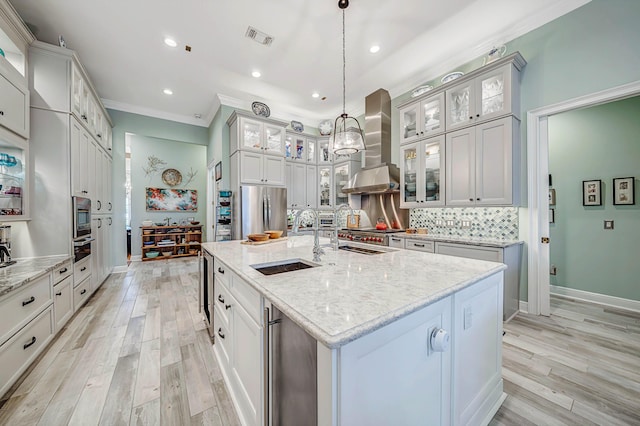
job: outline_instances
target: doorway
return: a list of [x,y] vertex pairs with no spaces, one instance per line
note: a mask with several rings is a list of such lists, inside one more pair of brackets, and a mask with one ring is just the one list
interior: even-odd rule
[[550,267],[549,244],[554,242],[549,241],[549,188],[549,117],[564,112],[602,104],[631,97],[640,94],[640,81],[632,83],[581,97],[553,105],[540,108],[527,113],[527,155],[528,177],[528,225],[529,229],[528,242],[528,296],[527,311],[532,314],[549,316],[550,312]]

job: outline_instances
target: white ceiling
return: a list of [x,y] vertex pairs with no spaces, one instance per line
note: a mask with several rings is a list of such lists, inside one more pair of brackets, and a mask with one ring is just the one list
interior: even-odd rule
[[[251,102],[257,100],[269,105],[273,117],[299,121],[314,127],[323,119],[335,117],[342,110],[342,16],[336,0],[239,0],[227,1],[205,0],[111,0],[107,1],[53,0],[9,0],[39,40],[55,44],[62,34],[68,47],[77,52],[95,87],[107,107],[199,125],[208,126],[220,103],[249,109]],[[591,0],[353,0],[346,11],[347,111],[353,115],[363,113],[365,96],[382,86],[395,97],[486,52],[493,46],[504,43],[584,4]],[[274,37],[270,48],[244,37],[249,25]],[[169,48],[162,41],[168,35],[178,42],[178,48]],[[367,51],[372,44],[379,44],[382,50],[375,55]],[[314,90],[328,99],[322,100],[310,97]],[[256,68],[263,76],[257,79],[250,76]],[[174,95],[163,94],[163,88],[172,88]],[[184,45],[191,45],[192,51],[187,53]]]

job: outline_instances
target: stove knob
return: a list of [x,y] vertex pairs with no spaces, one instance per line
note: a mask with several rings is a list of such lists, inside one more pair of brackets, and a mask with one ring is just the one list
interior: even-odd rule
[[377,240],[378,243],[382,243],[383,239],[382,241],[382,238],[378,237]]
[[369,241],[369,237],[363,237],[362,240],[363,242],[367,242]]

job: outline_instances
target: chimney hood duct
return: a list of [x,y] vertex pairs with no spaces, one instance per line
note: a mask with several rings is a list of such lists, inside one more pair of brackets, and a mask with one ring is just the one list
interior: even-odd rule
[[391,163],[391,101],[389,93],[383,89],[379,89],[365,98],[365,146],[366,146],[364,167],[355,175],[343,189],[344,193],[359,194],[398,192],[400,172],[397,166]]

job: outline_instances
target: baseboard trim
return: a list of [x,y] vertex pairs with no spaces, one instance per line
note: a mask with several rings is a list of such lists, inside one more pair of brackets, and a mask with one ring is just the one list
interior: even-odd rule
[[126,265],[122,265],[118,266],[115,266],[111,272],[112,273],[126,273],[128,270],[128,266]]
[[563,287],[551,285],[550,288],[550,293],[556,296],[575,299],[590,302],[622,309],[630,310],[636,312],[640,312],[640,301],[601,294]]
[[140,261],[142,260],[142,256],[140,255],[133,255],[130,257],[130,261],[134,262],[135,261]]
[[526,301],[519,301],[519,311],[524,313],[528,313],[528,302]]

